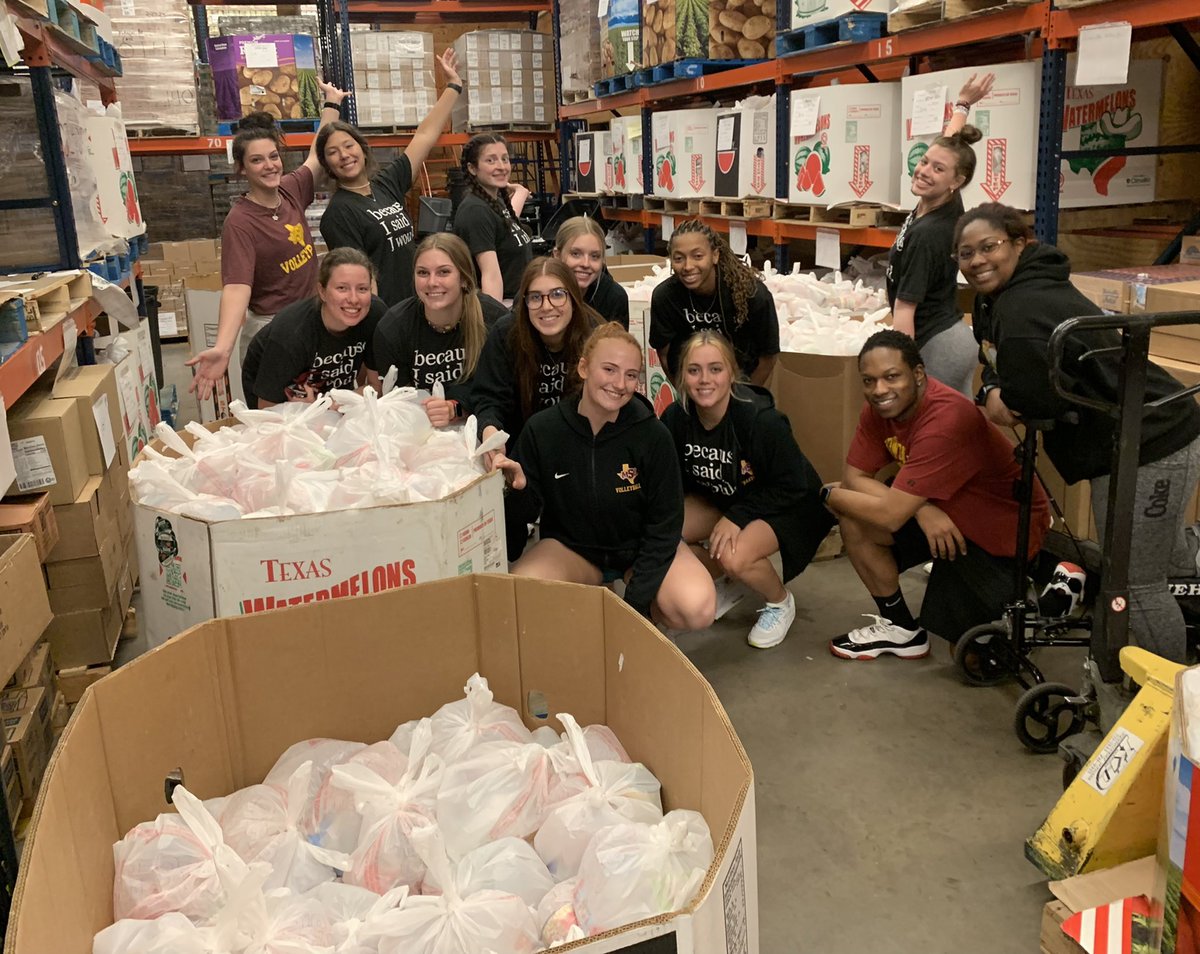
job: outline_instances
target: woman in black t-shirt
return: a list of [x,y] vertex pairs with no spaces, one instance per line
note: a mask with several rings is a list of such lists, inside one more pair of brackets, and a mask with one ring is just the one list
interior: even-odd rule
[[449,233],[438,233],[423,239],[415,254],[415,296],[392,307],[382,318],[374,336],[374,355],[382,375],[394,365],[399,373],[395,385],[430,390],[439,382],[443,384],[445,399],[428,399],[424,405],[431,424],[439,427],[461,422],[471,413],[470,386],[489,328],[509,312],[503,305],[478,291],[469,252],[462,240]]
[[379,296],[390,306],[413,295],[413,252],[416,234],[407,210],[407,196],[413,184],[414,171],[421,167],[436,143],[462,90],[455,51],[447,49],[439,59],[446,76],[446,89],[414,133],[411,143],[398,158],[379,171],[372,157],[370,144],[354,125],[339,121],[323,126],[316,139],[316,155],[323,169],[337,184],[321,220],[320,231],[329,248],[352,247],[364,250],[376,267]]
[[531,238],[520,224],[518,218],[529,193],[524,187],[510,182],[511,167],[506,140],[498,134],[482,133],[471,138],[463,150],[462,168],[470,190],[455,209],[453,230],[467,245],[475,261],[480,290],[494,298],[510,305],[515,298],[525,267],[532,258]]
[[957,306],[957,267],[952,257],[954,226],[963,209],[960,190],[972,181],[977,159],[972,144],[980,140],[981,131],[964,123],[972,105],[988,94],[995,76],[989,73],[980,78],[973,74],[960,90],[954,110],[942,136],[934,141],[911,169],[911,192],[918,197],[917,205],[906,219],[890,251],[886,279],[888,298],[893,314],[893,327],[915,338],[929,375],[970,397],[977,358],[974,339]]
[[[776,409],[769,391],[739,382],[732,346],[718,333],[707,329],[689,338],[680,349],[679,400],[666,408],[661,420],[671,433],[681,465],[685,497],[683,538],[716,573],[723,573],[759,594],[767,601],[747,639],[751,646],[768,649],[782,642],[795,618],[795,600],[783,584],[804,570],[835,521],[819,500],[821,480],[794,440],[787,417]],[[768,558],[779,551],[784,571],[782,580]]]
[[709,327],[719,332],[733,344],[739,367],[753,384],[766,385],[779,352],[779,326],[773,298],[754,272],[734,255],[722,238],[699,220],[687,220],[675,228],[668,245],[673,275],[654,290],[651,298],[649,341],[673,380],[678,376],[678,348],[695,333]]
[[372,295],[373,265],[359,249],[340,248],[325,254],[318,273],[318,295],[283,308],[251,341],[242,370],[242,383],[249,407],[262,408],[289,401],[310,402],[333,389],[360,390],[365,384],[380,389],[371,344],[377,325],[385,310],[384,302]]
[[595,220],[585,216],[576,216],[562,223],[555,236],[554,257],[564,262],[574,273],[586,303],[593,307],[604,320],[619,322],[627,331],[629,326],[629,311],[628,294],[611,276],[605,267],[605,238],[603,230]]

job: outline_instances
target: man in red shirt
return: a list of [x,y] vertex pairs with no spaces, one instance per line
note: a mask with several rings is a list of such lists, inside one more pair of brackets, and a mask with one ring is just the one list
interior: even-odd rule
[[[886,329],[870,337],[859,354],[859,366],[866,400],[841,481],[821,489],[827,507],[838,517],[847,554],[879,608],[874,622],[830,641],[832,654],[847,659],[872,659],[887,654],[916,659],[929,654],[928,631],[954,642],[971,626],[998,619],[1012,594],[1018,511],[1015,489],[1021,471],[1011,442],[963,395],[927,376],[916,342],[901,332]],[[899,572],[931,559],[933,563],[919,622],[912,616],[899,587]],[[1048,501],[1040,486],[1036,486],[1030,533],[1030,555],[1037,553],[1048,522]],[[874,476],[893,461],[901,466],[890,486]]]

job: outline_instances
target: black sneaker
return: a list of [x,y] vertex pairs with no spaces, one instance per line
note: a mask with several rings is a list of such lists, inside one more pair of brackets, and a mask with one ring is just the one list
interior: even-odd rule
[[876,621],[870,625],[858,628],[834,639],[829,644],[831,653],[840,658],[854,660],[871,660],[885,654],[890,654],[909,659],[923,658],[930,653],[930,642],[924,629],[911,630],[903,628],[883,617],[873,614],[863,614]]

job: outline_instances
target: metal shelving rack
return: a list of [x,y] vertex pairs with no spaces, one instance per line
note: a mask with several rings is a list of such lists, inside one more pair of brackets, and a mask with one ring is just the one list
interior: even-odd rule
[[[1200,69],[1200,49],[1183,25],[1200,20],[1196,5],[1172,0],[1109,0],[1082,7],[1059,9],[1049,0],[1013,5],[959,20],[945,21],[863,42],[842,43],[705,76],[633,89],[600,99],[560,106],[559,116],[564,125],[582,123],[591,116],[601,121],[620,110],[640,109],[647,130],[652,105],[684,106],[688,101],[723,93],[774,89],[777,105],[777,143],[786,143],[789,132],[789,91],[800,86],[825,85],[837,74],[857,73],[856,81],[895,78],[903,69],[916,72],[922,58],[953,48],[1008,39],[1023,39],[1025,56],[1043,58],[1043,85],[1039,128],[1035,231],[1041,241],[1052,242],[1057,238],[1059,170],[1061,159],[1072,156],[1061,149],[1061,123],[1066,85],[1066,53],[1073,47],[1082,26],[1125,20],[1137,31],[1165,28]],[[747,221],[747,233],[785,242],[790,239],[815,239],[817,230],[834,226],[759,219]],[[891,246],[895,230],[838,228],[842,244],[882,248]],[[607,217],[641,223],[648,231],[648,246],[662,218],[659,212],[604,209]],[[1200,152],[1199,145],[1126,150],[1121,154]],[[784,149],[779,150],[777,176],[778,198],[786,198],[786,158]],[[652,189],[650,143],[644,142],[644,182]],[[705,219],[712,227],[728,232],[729,219]],[[569,178],[569,149],[563,148],[563,181]],[[779,30],[785,28],[780,7]]]

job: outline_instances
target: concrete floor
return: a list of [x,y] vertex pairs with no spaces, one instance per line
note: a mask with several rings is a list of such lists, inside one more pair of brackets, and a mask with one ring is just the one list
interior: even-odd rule
[[[1039,949],[1041,907],[1050,896],[1038,871],[1023,858],[1023,841],[1039,826],[1061,792],[1061,764],[1055,756],[1030,756],[1010,729],[1018,687],[972,688],[960,683],[943,643],[924,661],[841,662],[827,651],[827,639],[860,624],[873,606],[846,559],[837,559],[813,565],[792,584],[799,615],[787,640],[776,649],[758,652],[744,643],[759,604],[747,598],[709,630],[680,637],[677,643],[714,686],[752,759],[757,789],[761,951],[765,954],[805,951],[815,954],[961,954],[964,950],[997,954],[1035,954]],[[165,346],[166,380],[179,386],[181,423],[196,416],[196,404],[186,395],[185,345]],[[1082,653],[1066,650],[1040,660],[1049,677],[1076,684]],[[916,570],[905,575],[904,588],[915,611],[925,580]],[[145,648],[139,639],[120,644],[119,660],[129,659]]]

